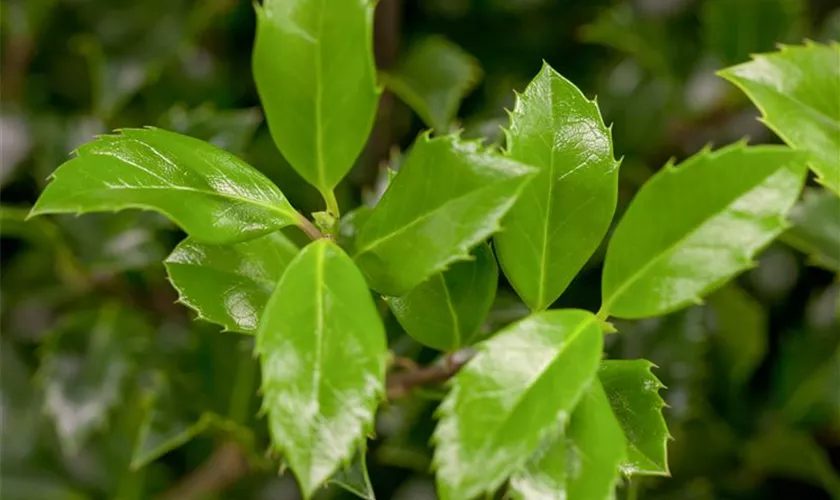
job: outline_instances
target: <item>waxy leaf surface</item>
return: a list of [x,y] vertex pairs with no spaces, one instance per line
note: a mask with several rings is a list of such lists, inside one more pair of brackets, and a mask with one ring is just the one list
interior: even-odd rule
[[472,342],[480,331],[482,323],[493,303],[498,283],[498,268],[492,251],[488,244],[482,244],[473,251],[474,259],[453,264],[448,270],[433,276],[402,297],[386,297],[386,301],[399,322],[409,335],[420,342],[433,348],[445,351],[455,350]]
[[382,76],[385,86],[411,107],[423,120],[426,124],[440,133],[447,133],[456,116],[462,100],[480,80],[482,72],[477,60],[458,46],[445,38],[438,36],[432,36],[414,43],[409,49],[408,53],[399,61],[397,67]]
[[793,247],[807,254],[812,264],[840,273],[840,197],[824,189],[807,188],[804,192],[803,199],[791,210],[790,217],[793,226],[782,235],[781,239]]
[[651,372],[652,363],[645,360],[610,360],[602,361],[598,373],[598,377],[604,389],[611,408],[621,426],[627,442],[627,454],[621,465],[622,472],[626,475],[669,475],[667,456],[667,442],[670,436],[661,409],[666,405],[658,392],[664,386]]
[[255,333],[265,305],[287,266],[297,253],[299,249],[279,231],[261,237],[243,242],[226,245],[207,245],[188,237],[176,247],[164,263],[172,283],[179,293],[180,301],[196,311],[200,318],[221,325],[227,330],[245,333]]
[[265,0],[262,6],[257,6],[257,31],[253,57],[254,77],[271,134],[279,150],[295,170],[308,182],[323,192],[331,190],[349,170],[362,150],[373,124],[379,97],[372,48],[372,33],[374,2],[369,0],[343,0],[338,2],[318,0]]
[[818,181],[840,196],[840,98],[840,44],[834,42],[829,45],[810,43],[803,46],[782,46],[778,52],[756,55],[752,61],[721,70],[720,75],[739,87],[752,100],[762,113],[762,121],[793,148],[809,152],[811,156],[809,160],[811,169],[817,174]]
[[538,451],[522,471],[512,477],[510,483],[510,496],[517,500],[552,500],[560,498],[596,500],[610,500],[614,498],[614,490],[619,477],[620,465],[626,454],[625,439],[616,417],[610,407],[604,388],[596,379],[587,390],[573,412],[567,430],[542,445],[546,447]]
[[539,168],[539,173],[526,187],[502,223],[504,230],[495,236],[496,248],[503,271],[516,291],[533,310],[544,310],[558,298],[596,249],[606,233],[615,211],[618,183],[618,162],[614,160],[610,132],[604,124],[596,104],[588,99],[571,83],[546,64],[538,75],[517,99],[507,136],[507,151],[510,158]]
[[592,314],[581,310],[556,310],[534,314],[508,327],[478,346],[479,352],[453,379],[450,392],[438,409],[439,421],[434,434],[435,445],[434,466],[437,472],[438,488],[444,500],[470,499],[483,493],[495,491],[507,477],[520,469],[546,438],[564,427],[572,411],[594,378],[602,350],[602,335],[597,321]]
[[509,209],[533,173],[533,169],[488,151],[482,151],[478,143],[460,140],[452,135],[431,139],[423,134],[415,143],[390,186],[374,209],[357,238],[355,260],[366,276],[371,287],[384,295],[401,296],[433,275],[444,270],[453,262],[468,259],[470,249],[497,231],[500,220]]
[[203,141],[159,129],[123,129],[120,134],[102,136],[78,149],[75,157],[59,167],[32,210],[31,215],[50,213],[79,213],[139,208],[161,212],[179,225],[193,238],[208,243],[225,243],[250,239],[297,222],[299,216],[276,186],[258,171],[234,156]]
[[298,480],[305,497],[311,497],[316,488],[332,476],[341,465],[349,464],[357,445],[372,428],[374,412],[383,393],[387,351],[384,328],[364,279],[349,257],[335,244],[327,240],[319,240],[306,246],[288,266],[266,307],[259,325],[256,348],[261,360],[263,401],[273,445],[281,453]]
[[752,265],[752,257],[786,228],[784,216],[794,204],[802,187],[805,170],[805,154],[776,146],[747,147],[739,144],[712,152],[704,150],[677,166],[667,165],[644,185],[631,203],[613,234],[607,250],[602,283],[603,310],[616,317],[637,318],[661,315],[700,301],[701,297]]

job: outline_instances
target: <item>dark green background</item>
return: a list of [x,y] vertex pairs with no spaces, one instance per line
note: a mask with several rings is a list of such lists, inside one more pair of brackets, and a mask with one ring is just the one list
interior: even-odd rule
[[[235,475],[218,498],[293,499],[297,491],[289,476],[275,477],[279,462],[267,456],[264,423],[257,418],[256,371],[249,340],[191,320],[191,313],[176,303],[160,262],[183,234],[166,221],[150,213],[128,212],[18,223],[5,221],[2,230],[2,302],[0,306],[0,409],[2,413],[0,493],[4,499],[152,498],[173,488],[224,443],[237,442],[231,461],[218,469]],[[412,42],[430,34],[444,35],[477,58],[485,75],[458,114],[465,133],[497,140],[513,100],[545,61],[599,102],[607,123],[613,123],[616,156],[622,157],[619,213],[642,183],[670,158],[683,159],[708,143],[720,146],[747,136],[753,142],[779,142],[756,120],[757,110],[713,71],[784,42],[840,39],[840,9],[831,0],[642,0],[625,2],[540,0],[380,0],[375,45],[379,67],[391,68]],[[7,0],[2,4],[2,146],[1,195],[3,206],[31,207],[51,171],[78,145],[105,131],[126,126],[157,125],[209,140],[240,155],[275,180],[294,205],[305,211],[322,210],[319,197],[282,161],[265,128],[249,67],[255,19],[250,1],[132,0]],[[837,276],[806,264],[805,257],[779,242],[762,253],[759,266],[740,277],[737,284],[759,304],[752,313],[764,318],[768,352],[745,385],[730,381],[716,332],[714,302],[657,320],[618,323],[621,334],[608,337],[609,356],[651,359],[667,387],[672,479],[646,479],[619,491],[620,498],[681,499],[821,499],[840,494],[840,369]],[[384,408],[368,460],[378,498],[434,499],[428,466],[432,402],[420,394]],[[357,206],[393,147],[406,148],[424,126],[405,105],[386,94],[368,148],[337,194],[345,210]],[[152,407],[168,429],[193,422],[208,410],[233,423],[212,427],[138,472],[126,472],[139,425]],[[105,404],[100,423],[74,446],[58,438],[49,396],[62,386],[69,397],[63,412],[81,411],[81,404]],[[601,251],[557,304],[597,309]],[[115,311],[117,340],[102,350],[90,345],[103,309]],[[394,350],[427,360],[434,356],[405,337],[391,317],[387,320]],[[523,310],[505,286],[490,321],[502,325]],[[242,456],[251,459],[250,472],[239,474]],[[331,487],[324,497],[347,495]],[[739,349],[737,334],[726,339]]]

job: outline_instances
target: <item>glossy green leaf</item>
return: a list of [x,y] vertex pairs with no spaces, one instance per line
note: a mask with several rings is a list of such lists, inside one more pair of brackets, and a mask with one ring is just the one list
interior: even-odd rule
[[151,129],[123,129],[119,135],[106,135],[82,146],[76,152],[76,157],[60,166],[32,210],[31,215],[50,213],[79,213],[137,208],[158,211],[169,217],[195,239],[210,243],[224,243],[249,239],[298,222],[299,217],[278,188],[259,172],[234,156],[203,141],[163,130]]
[[386,297],[386,301],[399,322],[409,335],[421,343],[443,351],[451,351],[472,343],[480,332],[480,328],[493,303],[498,283],[498,268],[492,251],[488,244],[481,244],[473,253],[473,260],[458,262],[443,273],[436,274],[401,297]]
[[38,375],[45,392],[45,410],[52,418],[64,449],[71,455],[77,453],[94,433],[107,424],[111,413],[121,402],[131,375],[135,371],[136,355],[143,350],[151,335],[149,326],[144,318],[137,313],[115,303],[107,303],[97,310],[81,311],[67,318],[52,335],[46,343]]
[[840,498],[840,476],[824,449],[809,435],[803,431],[780,425],[776,425],[758,433],[755,439],[746,445],[744,453],[748,465],[756,471],[767,474],[801,480],[822,487],[834,498]]
[[545,63],[541,71],[517,99],[507,136],[508,155],[516,160],[539,168],[539,174],[527,186],[502,223],[504,230],[495,236],[494,240],[502,269],[516,291],[533,310],[544,310],[556,300],[594,252],[606,233],[612,219],[616,204],[618,184],[618,162],[614,160],[610,132],[604,124],[595,101],[590,101],[570,82]]
[[255,333],[265,305],[287,266],[299,250],[289,239],[278,231],[261,237],[243,242],[226,245],[207,245],[189,238],[181,242],[166,259],[165,264],[170,280],[179,293],[180,301],[197,312],[199,318],[221,325],[227,330],[245,333]]
[[744,385],[767,353],[767,314],[760,304],[742,289],[734,285],[728,285],[709,297],[708,303],[712,320],[711,329],[716,350],[720,353],[727,376],[727,386],[731,389],[737,389]]
[[414,43],[399,61],[396,68],[382,75],[385,86],[411,107],[423,120],[428,126],[440,133],[447,133],[458,112],[462,100],[475,86],[481,78],[482,72],[479,62],[467,52],[444,37],[438,36],[431,36]]
[[627,451],[626,458],[621,465],[622,472],[626,475],[670,475],[668,467],[667,452],[668,430],[661,411],[665,404],[658,392],[664,386],[651,371],[652,363],[645,360],[603,360],[597,373],[614,413],[620,424],[627,441]]
[[626,448],[623,432],[610,407],[605,390],[596,379],[589,387],[575,408],[565,432],[544,443],[545,449],[539,450],[522,471],[512,477],[510,483],[510,496],[517,500],[551,500],[559,498],[597,500],[613,500],[614,490],[619,478],[620,465],[625,458]]
[[807,254],[812,264],[840,273],[840,198],[827,190],[807,188],[803,195],[803,199],[791,210],[790,217],[793,226],[781,236],[782,241]]
[[780,51],[754,56],[752,61],[724,69],[719,74],[740,88],[752,100],[762,113],[762,121],[790,146],[810,153],[810,167],[817,175],[818,181],[840,196],[840,100],[836,98],[840,93],[840,44],[835,42],[828,45],[809,43],[803,46],[782,46]]
[[771,50],[780,42],[788,41],[801,33],[805,13],[805,2],[801,0],[708,0],[702,3],[702,18],[707,46],[726,64],[735,64],[755,53]]
[[749,147],[739,144],[712,152],[705,149],[677,166],[667,165],[643,186],[631,203],[614,232],[607,251],[602,283],[603,311],[617,317],[638,318],[660,315],[700,301],[703,295],[717,288],[734,275],[752,266],[752,257],[785,229],[784,216],[796,201],[804,179],[805,159],[803,154],[782,147],[770,146]]
[[453,379],[450,392],[438,409],[439,421],[434,434],[435,449],[434,460],[439,491],[443,500],[470,499],[481,494],[495,491],[507,477],[521,468],[545,438],[564,426],[569,416],[595,376],[602,346],[602,335],[595,316],[583,310],[555,310],[532,315],[510,326],[479,345],[479,352]]
[[349,257],[331,241],[319,240],[306,246],[289,265],[266,306],[259,325],[256,348],[261,360],[263,401],[273,445],[281,453],[298,479],[305,497],[311,497],[316,488],[332,476],[341,465],[349,463],[357,445],[372,428],[374,413],[383,393],[387,351],[384,328],[364,279]]
[[278,148],[294,169],[308,182],[323,192],[330,191],[347,173],[362,150],[373,124],[379,97],[372,50],[372,33],[374,2],[367,0],[350,0],[338,2],[326,2],[319,0],[265,0],[262,6],[257,6],[257,31],[253,57],[254,77],[272,137]]
[[413,146],[401,168],[357,237],[355,260],[366,276],[371,287],[383,294],[393,296],[403,295],[433,275],[442,271],[454,262],[468,258],[470,249],[497,231],[500,220],[510,208],[533,172],[531,168],[482,149],[477,142],[460,141],[455,135],[433,138],[423,134]]

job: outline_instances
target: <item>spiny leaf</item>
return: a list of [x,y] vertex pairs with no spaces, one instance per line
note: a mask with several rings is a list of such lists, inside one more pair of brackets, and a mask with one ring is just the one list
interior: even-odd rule
[[439,133],[447,133],[456,116],[462,100],[475,86],[481,78],[482,70],[477,60],[454,43],[441,36],[430,36],[414,43],[405,56],[400,59],[396,68],[381,75],[385,86],[411,107],[423,120],[429,126]]
[[752,265],[752,257],[786,228],[784,216],[796,201],[804,179],[806,158],[804,154],[783,147],[734,145],[714,152],[704,150],[677,166],[668,165],[647,182],[634,198],[614,232],[607,251],[602,283],[603,311],[617,317],[638,318],[661,315],[700,301],[702,296],[717,288],[734,275]]
[[76,157],[61,165],[31,211],[30,216],[51,213],[80,213],[138,208],[157,211],[170,218],[197,240],[209,243],[226,243],[250,239],[297,222],[299,217],[278,188],[259,172],[234,156],[203,141],[159,129],[123,129],[119,135],[106,135],[82,146],[76,152]]
[[305,497],[310,498],[317,487],[331,477],[340,466],[349,462],[357,445],[371,429],[377,404],[384,391],[384,381],[387,352],[384,328],[364,279],[349,257],[334,243],[324,239],[312,243],[303,249],[288,266],[264,311],[257,334],[256,350],[260,356],[262,371],[263,408],[266,413],[273,446],[282,454],[297,478]]
[[667,457],[667,442],[670,436],[661,411],[665,404],[658,392],[664,386],[651,371],[652,363],[645,360],[610,360],[602,361],[598,372],[598,376],[614,413],[620,424],[627,441],[627,454],[621,465],[622,472],[627,475],[670,475]]
[[516,291],[533,310],[544,310],[558,298],[599,245],[611,222],[616,204],[618,184],[618,162],[614,160],[610,132],[603,122],[596,104],[588,99],[570,82],[545,63],[541,71],[517,99],[507,137],[508,156],[523,163],[537,167],[540,172],[526,187],[502,222],[504,229],[494,239],[502,269]]
[[356,238],[355,260],[365,274],[371,287],[383,294],[393,296],[403,295],[433,275],[446,269],[451,263],[469,258],[469,250],[499,229],[499,221],[508,210],[534,172],[532,168],[481,149],[478,143],[463,141],[454,136],[431,138],[423,134],[413,146],[400,170]]
[[265,0],[262,6],[257,6],[257,31],[253,56],[253,73],[271,134],[279,150],[297,172],[308,182],[323,192],[331,191],[351,167],[362,149],[373,125],[380,91],[377,87],[372,48],[373,14],[375,3],[369,0],[344,0],[336,3],[319,0]]
[[553,310],[532,315],[510,326],[479,345],[479,353],[453,379],[450,392],[438,409],[439,419],[433,438],[436,445],[434,460],[439,491],[443,500],[470,499],[484,493],[493,492],[510,475],[521,468],[545,438],[563,428],[570,414],[595,376],[602,346],[602,336],[596,318],[583,310]]
[[516,500],[551,500],[559,498],[597,500],[613,500],[616,483],[619,478],[619,464],[625,459],[626,447],[623,432],[610,407],[603,387],[596,379],[587,390],[573,412],[567,429],[559,435],[543,443],[544,449],[538,451],[523,469],[512,477],[510,483],[510,496]]
[[818,181],[840,196],[840,107],[840,45],[836,42],[825,45],[810,42],[803,46],[783,46],[776,52],[754,56],[752,61],[724,69],[718,74],[740,88],[752,100],[762,113],[762,121],[791,147],[810,153],[810,167],[817,175]]
[[492,306],[498,283],[498,268],[492,251],[488,244],[482,244],[473,251],[474,259],[457,263],[444,272],[433,276],[402,297],[385,297],[386,301],[402,327],[417,341],[439,350],[452,351],[472,343],[480,331],[481,324]]
[[227,330],[245,333],[254,333],[265,305],[288,264],[298,252],[298,248],[278,231],[252,240],[228,245],[207,245],[189,238],[181,242],[166,259],[165,265],[172,284],[179,291],[180,301],[197,312],[199,318],[221,325]]

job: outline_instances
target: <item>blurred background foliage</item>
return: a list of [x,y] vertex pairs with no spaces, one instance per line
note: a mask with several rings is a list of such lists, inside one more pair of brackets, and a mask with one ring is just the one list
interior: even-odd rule
[[[277,476],[280,460],[268,454],[265,424],[258,414],[258,372],[250,339],[194,320],[167,282],[161,261],[183,235],[156,214],[135,212],[23,220],[50,173],[81,143],[113,128],[156,125],[208,140],[241,156],[276,181],[296,207],[308,212],[322,209],[319,197],[282,161],[265,128],[251,75],[250,58],[255,21],[251,2],[240,0],[137,0],[4,0],[0,17],[2,53],[0,131],[0,230],[2,234],[2,294],[0,302],[0,494],[4,499],[205,498],[298,499],[290,475]],[[616,155],[622,157],[619,212],[645,180],[672,157],[680,159],[711,143],[717,147],[748,136],[751,142],[779,142],[757,119],[757,109],[713,71],[785,42],[840,39],[840,7],[832,0],[379,0],[374,47],[386,92],[369,145],[338,193],[344,210],[375,200],[383,184],[383,165],[398,166],[400,153],[426,125],[501,144],[507,109],[545,60],[599,103],[607,123],[612,123]],[[794,227],[761,255],[757,266],[699,306],[659,319],[617,323],[619,334],[608,335],[608,356],[651,359],[666,386],[672,478],[643,479],[621,486],[619,498],[679,499],[840,498],[840,284],[840,202],[812,185],[793,214]],[[384,405],[367,459],[378,498],[435,499],[428,444],[437,392],[430,389]],[[601,251],[557,304],[598,309]],[[505,285],[484,328],[490,332],[527,312]],[[435,357],[402,333],[393,318],[386,318],[393,351],[425,362]],[[333,486],[322,491],[323,498],[353,498],[348,492]],[[339,479],[353,484],[353,469]]]

